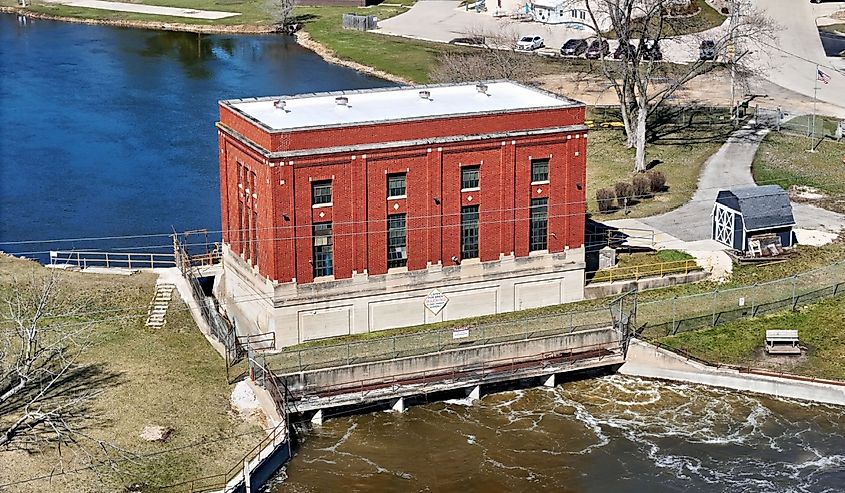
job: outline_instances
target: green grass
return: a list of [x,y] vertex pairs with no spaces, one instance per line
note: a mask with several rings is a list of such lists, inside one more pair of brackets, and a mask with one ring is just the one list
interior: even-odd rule
[[[714,9],[704,0],[692,0],[691,3],[695,9],[695,3],[700,10],[698,14],[690,17],[665,17],[662,33],[662,38],[681,35],[701,32],[721,25],[726,19],[726,17]],[[657,16],[653,16],[650,20],[650,25],[646,26],[642,19],[636,19],[632,20],[632,32],[637,33],[641,33],[648,26],[648,32],[656,32],[658,28],[658,24],[659,20]],[[616,38],[615,32],[611,31],[605,34],[610,39]]]
[[446,44],[419,41],[367,32],[343,29],[341,25],[342,14],[352,12],[376,16],[380,19],[385,19],[407,11],[404,7],[378,6],[358,9],[346,7],[323,6],[325,7],[298,7],[296,13],[305,19],[304,30],[316,41],[335,53],[338,58],[366,65],[417,83],[429,83],[429,70],[436,62],[437,56],[445,50],[463,50]]
[[788,372],[813,377],[845,380],[845,333],[842,329],[842,321],[845,317],[845,297],[839,297],[802,308],[796,312],[786,311],[774,315],[731,323],[704,330],[689,332],[663,338],[660,341],[675,348],[684,350],[707,361],[747,366],[767,366],[765,358],[760,355],[767,329],[798,329],[801,344],[809,347],[809,356],[804,360],[798,360],[794,366],[784,369]]
[[752,172],[756,182],[762,184],[777,184],[787,189],[793,185],[810,186],[830,195],[830,197],[818,201],[818,205],[845,214],[845,206],[840,199],[845,192],[845,164],[842,160],[845,156],[845,142],[839,143],[825,138],[815,146],[816,153],[806,152],[810,145],[810,138],[772,132],[762,142],[753,161]]
[[[134,455],[159,454],[120,463],[117,471],[102,467],[56,478],[51,484],[41,480],[26,486],[42,491],[70,492],[83,491],[120,491],[131,482],[162,485],[226,472],[262,438],[261,428],[231,414],[229,402],[232,387],[228,384],[225,365],[200,332],[176,293],[167,314],[167,324],[164,329],[150,330],[143,325],[154,290],[155,275],[114,276],[61,272],[63,299],[68,304],[85,303],[83,311],[116,310],[133,318],[97,322],[91,315],[74,320],[92,320],[91,347],[80,355],[80,363],[97,369],[96,377],[109,379],[99,385],[101,392],[92,403],[91,415],[95,416],[87,433]],[[41,453],[0,452],[0,483],[48,474],[56,463],[56,451],[49,449]],[[2,256],[0,260],[0,296],[9,292],[13,276],[24,278],[33,272],[40,277],[48,270],[31,262]],[[142,441],[138,435],[146,425],[168,426],[176,430],[165,444]],[[87,466],[87,462],[65,451],[65,468],[72,469]],[[94,463],[107,458],[103,451],[94,449]],[[112,452],[108,454],[112,459],[119,455]]]
[[[207,25],[267,25],[271,23],[263,0],[122,0],[130,3],[207,10],[214,10],[240,13],[242,15],[215,20],[194,19],[190,18],[140,14],[69,6],[45,3],[38,0],[33,0],[27,10],[57,16],[101,20],[128,21],[171,22],[177,23]],[[0,0],[0,6],[17,6],[17,0]]]
[[597,189],[612,188],[616,182],[623,181],[630,182],[633,177],[635,150],[626,148],[623,130],[594,130],[589,132],[587,154],[587,190],[588,212],[595,214],[598,221],[626,217],[643,217],[663,213],[678,207],[689,200],[695,191],[702,166],[707,159],[720,148],[729,129],[727,124],[715,124],[679,129],[658,137],[646,147],[647,162],[657,162],[653,169],[663,172],[666,178],[666,191],[629,207],[627,216],[623,211],[599,214],[595,198]]

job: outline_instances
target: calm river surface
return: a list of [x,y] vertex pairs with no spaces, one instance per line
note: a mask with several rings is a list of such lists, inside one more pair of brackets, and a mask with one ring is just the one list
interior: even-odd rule
[[272,492],[374,491],[383,492],[410,492],[425,491],[451,493],[520,491],[591,492],[845,492],[845,409],[762,398],[698,386],[655,382],[616,375],[597,379],[567,383],[552,389],[535,389],[488,395],[471,407],[461,402],[438,403],[410,408],[403,414],[383,412],[327,420],[322,427],[303,431],[304,441]]
[[[390,84],[329,63],[282,36],[199,36],[195,34],[126,29],[34,20],[22,26],[15,15],[0,14],[0,242],[167,233],[172,229],[220,228],[216,122],[220,99],[384,86]],[[79,248],[107,249],[166,244],[166,236],[131,240],[0,245],[0,250],[16,252]]]

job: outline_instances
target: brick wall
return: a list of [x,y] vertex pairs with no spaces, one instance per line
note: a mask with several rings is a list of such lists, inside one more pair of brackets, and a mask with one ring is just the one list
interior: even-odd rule
[[[387,273],[387,215],[406,213],[408,270],[424,269],[428,263],[452,265],[451,256],[460,257],[460,211],[462,205],[480,205],[480,230],[479,255],[481,261],[497,260],[503,255],[527,256],[529,248],[529,207],[531,198],[549,198],[548,246],[552,253],[583,246],[586,161],[586,133],[578,130],[504,140],[500,138],[451,143],[436,147],[420,146],[326,155],[314,154],[289,160],[269,161],[224,131],[221,135],[221,199],[225,241],[240,255],[250,255],[233,232],[243,227],[238,211],[237,163],[256,172],[256,197],[253,203],[259,213],[257,266],[261,274],[278,282],[313,282],[311,227],[314,222],[333,221],[334,279],[350,278],[354,272],[373,275]],[[452,135],[553,127],[583,123],[583,107],[449,119],[436,122],[418,122],[270,134],[221,107],[221,122],[269,151],[310,147],[316,148],[407,140]],[[332,206],[312,209],[311,180],[332,179]],[[407,199],[387,199],[386,174],[406,171]],[[460,167],[480,164],[480,191],[460,191]],[[549,158],[549,184],[531,185],[531,158]]]

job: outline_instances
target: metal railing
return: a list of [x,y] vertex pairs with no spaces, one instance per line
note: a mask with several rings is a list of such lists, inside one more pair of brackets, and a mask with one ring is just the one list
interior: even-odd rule
[[618,266],[606,269],[596,271],[590,282],[594,283],[601,282],[612,282],[620,280],[638,280],[643,278],[656,277],[661,277],[672,274],[686,274],[696,271],[701,271],[702,269],[693,258],[688,260],[662,262],[658,263],[650,264],[627,266]]
[[[480,324],[470,324],[439,329],[423,329],[415,332],[357,340],[338,342],[288,349],[266,356],[268,369],[277,374],[306,371],[335,366],[355,364],[413,356],[467,346],[489,344],[613,326],[612,312],[608,308],[582,309],[560,305],[560,312],[528,317],[523,313],[507,314],[505,320]],[[645,302],[638,301],[636,308],[637,329],[646,336],[658,337],[715,325],[739,319],[787,309],[794,309],[800,305],[839,294],[845,281],[845,260],[831,265],[774,281],[752,285],[709,291],[704,293]]]
[[606,308],[599,308],[594,310],[568,312],[473,326],[468,325],[436,330],[429,330],[359,341],[320,345],[266,355],[268,369],[276,374],[299,372],[324,368],[415,356],[463,347],[537,338],[613,326],[611,311]]
[[171,493],[205,493],[214,491],[226,493],[235,490],[237,485],[243,483],[245,475],[250,473],[249,465],[255,461],[264,459],[262,452],[272,445],[276,446],[287,441],[290,448],[287,423],[286,421],[277,426],[248,452],[243,457],[237,464],[224,473],[197,478],[157,488],[157,491]]
[[[488,360],[468,365],[456,365],[430,370],[400,373],[393,373],[389,376],[361,379],[336,385],[310,386],[293,391],[293,395],[299,397],[306,395],[333,395],[354,393],[363,398],[370,392],[380,389],[403,385],[417,385],[421,388],[446,381],[467,383],[480,381],[491,375],[514,374],[522,370],[530,370],[563,364],[573,364],[579,361],[589,360],[602,361],[609,357],[621,355],[621,340],[587,345],[540,353],[535,355]],[[283,380],[285,376],[277,376],[277,378]]]
[[134,252],[128,253],[118,252],[84,251],[50,251],[50,265],[72,265],[80,268],[97,267],[134,269],[172,267],[176,265],[174,253],[148,253]]

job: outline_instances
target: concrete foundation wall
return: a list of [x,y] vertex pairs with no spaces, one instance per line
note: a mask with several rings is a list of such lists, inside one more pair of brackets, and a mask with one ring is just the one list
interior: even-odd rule
[[[223,278],[217,287],[216,295],[230,319],[234,320],[239,333],[275,332],[277,349],[311,340],[512,311],[581,300],[584,296],[584,252],[582,247],[557,254],[533,255],[525,258],[503,257],[500,261],[480,262],[465,262],[461,265],[446,267],[435,265],[420,271],[390,273],[385,275],[357,275],[350,279],[300,285],[293,283],[280,284],[269,281],[237,255],[226,248],[223,259]],[[449,299],[441,311],[435,314],[424,305],[425,298],[436,288]]]
[[392,379],[419,377],[421,373],[458,368],[507,365],[506,359],[540,357],[543,353],[560,352],[590,346],[590,349],[608,348],[615,349],[619,347],[619,333],[610,328],[602,328],[529,340],[508,342],[499,344],[468,347],[419,356],[337,367],[282,376],[290,390],[294,392],[303,390],[352,385],[357,383],[382,381]]
[[617,295],[635,290],[641,291],[644,290],[697,282],[710,276],[710,273],[703,271],[698,271],[685,274],[682,273],[638,280],[618,281],[610,283],[600,283],[587,285],[584,290],[584,295],[585,299],[594,299]]
[[757,393],[781,397],[840,405],[845,405],[845,385],[837,385],[819,382],[811,382],[771,376],[741,373],[735,370],[712,367],[688,360],[670,351],[664,350],[643,342],[634,340],[629,347],[625,364],[619,369],[620,373],[636,376],[694,383]]

